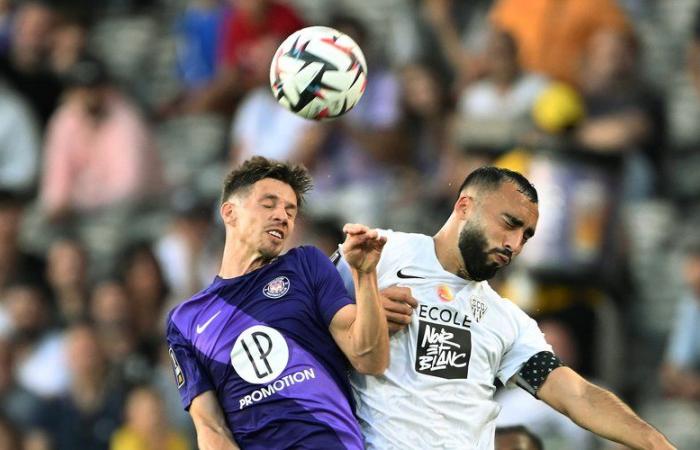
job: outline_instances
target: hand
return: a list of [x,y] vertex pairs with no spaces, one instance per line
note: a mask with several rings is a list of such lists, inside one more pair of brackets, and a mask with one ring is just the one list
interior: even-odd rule
[[342,246],[343,256],[351,268],[361,273],[366,273],[374,271],[381,255],[382,248],[386,242],[386,237],[380,236],[376,229],[371,229],[364,225],[358,224],[347,224],[343,227],[343,231],[346,235],[346,239]]
[[405,328],[411,321],[411,316],[414,308],[416,308],[418,303],[416,299],[412,297],[410,288],[395,286],[391,286],[381,291],[382,305],[384,309],[387,320],[390,336]]

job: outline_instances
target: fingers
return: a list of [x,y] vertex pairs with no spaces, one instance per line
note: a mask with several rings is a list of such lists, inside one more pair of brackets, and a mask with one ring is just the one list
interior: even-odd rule
[[416,308],[418,304],[417,300],[413,296],[412,298],[411,289],[407,287],[395,286],[391,286],[384,289],[380,292],[382,295],[384,297],[395,302],[399,302],[404,303],[408,305],[412,308]]
[[360,224],[348,223],[346,224],[345,224],[343,228],[343,232],[346,234],[353,235],[361,234],[366,232],[370,230],[367,226]]
[[386,298],[382,296],[382,306],[387,313],[390,312],[405,316],[409,318],[409,321],[413,310],[411,306],[403,302],[399,302]]
[[394,286],[381,291],[382,306],[384,310],[390,334],[392,334],[404,328],[411,323],[413,310],[415,306],[403,301],[394,299],[406,299],[411,301],[414,305],[418,303],[410,296],[410,289],[401,287]]
[[383,239],[384,243],[386,241],[386,237],[379,238],[379,233],[377,229],[371,229],[365,225],[349,223],[344,225],[343,232],[351,236],[355,236],[366,235],[367,238],[372,239]]

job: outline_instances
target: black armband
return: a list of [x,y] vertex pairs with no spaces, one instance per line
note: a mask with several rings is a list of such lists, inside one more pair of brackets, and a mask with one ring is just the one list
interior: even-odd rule
[[550,373],[555,369],[563,365],[560,359],[554,354],[548,351],[542,351],[531,357],[522,367],[519,372],[515,375],[514,379],[516,384],[538,399],[537,392],[540,388]]

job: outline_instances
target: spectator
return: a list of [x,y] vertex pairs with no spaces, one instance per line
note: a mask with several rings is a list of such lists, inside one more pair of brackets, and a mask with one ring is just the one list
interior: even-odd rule
[[0,189],[5,189],[24,194],[31,193],[36,189],[38,168],[40,157],[40,138],[38,125],[30,108],[20,96],[0,80]]
[[217,271],[219,256],[211,244],[216,239],[213,235],[212,210],[210,204],[185,196],[173,202],[174,215],[166,230],[156,243],[154,249],[157,258],[167,284],[171,291],[169,300],[179,302],[204,288]]
[[108,364],[107,378],[118,385],[134,385],[144,382],[150,375],[153,355],[148,346],[143,346],[137,331],[134,303],[128,294],[124,284],[120,280],[107,278],[97,283],[92,292],[90,302],[91,318],[95,325],[95,331],[104,356]]
[[76,234],[86,245],[93,263],[92,273],[103,274],[113,270],[113,262],[121,246],[130,239],[124,226],[127,222],[134,223],[133,214],[148,201],[154,199],[162,187],[161,167],[148,124],[137,109],[109,78],[101,64],[90,58],[75,65],[69,77],[71,81],[63,103],[52,119],[46,135],[44,169],[39,195],[39,211],[32,239],[39,241],[63,233]]
[[13,9],[12,0],[0,0],[0,54],[5,54],[9,47],[11,37],[12,29]]
[[110,446],[110,450],[187,450],[191,447],[186,437],[171,427],[167,419],[163,400],[158,392],[152,387],[142,386],[131,391],[126,402],[125,410],[126,416],[125,424],[112,435]]
[[513,35],[518,44],[522,64],[528,70],[544,74],[552,78],[570,83],[574,82],[581,63],[580,59],[590,37],[601,28],[620,30],[628,28],[629,24],[621,8],[616,0],[498,0],[493,7],[490,17],[492,25]]
[[[422,22],[428,26],[429,33],[422,37],[425,42],[430,44],[432,39],[436,41],[432,46],[428,45],[427,54],[423,57],[432,60],[436,59],[436,53],[441,54],[448,67],[446,81],[453,80],[451,92],[460,91],[466,86],[484,75],[485,67],[482,56],[483,38],[487,29],[487,16],[493,0],[474,0],[467,3],[449,0],[423,0],[422,5]],[[431,51],[431,47],[435,48],[439,52]]]
[[[18,385],[14,375],[15,360],[15,347],[9,338],[0,336],[0,416],[9,420],[23,429],[29,429],[30,426],[35,423],[38,417],[41,405],[39,398],[25,389]],[[0,444],[0,449],[3,448]]]
[[62,238],[52,243],[49,248],[47,256],[47,278],[57,310],[59,323],[65,326],[83,319],[87,316],[88,278],[88,256],[82,243],[76,239]]
[[686,292],[678,305],[676,317],[668,344],[664,363],[661,371],[663,388],[668,395],[696,402],[700,401],[700,243],[696,242],[689,246],[683,262],[683,276],[686,287]]
[[544,450],[544,447],[541,441],[538,437],[523,426],[510,426],[512,427],[497,428],[495,432],[495,450]]
[[162,340],[163,326],[165,318],[164,308],[169,294],[169,289],[165,280],[163,272],[150,244],[146,242],[139,242],[126,247],[120,262],[120,276],[124,282],[124,287],[131,306],[131,313],[142,352],[147,353],[153,363],[157,360],[157,352]]
[[0,297],[6,288],[12,281],[20,279],[31,279],[40,283],[43,272],[43,261],[27,252],[21,247],[19,236],[24,213],[25,201],[16,194],[9,191],[0,190]]
[[49,58],[49,62],[52,72],[61,77],[69,76],[70,71],[76,63],[78,63],[85,53],[87,48],[89,31],[89,27],[86,20],[76,15],[70,16],[64,15],[57,20],[52,33],[51,45]]
[[232,164],[239,164],[253,156],[258,155],[281,160],[297,160],[303,157],[308,143],[307,132],[314,128],[314,123],[295,114],[280,106],[271,94],[267,80],[263,85],[255,87],[244,96],[236,113],[232,124],[231,145],[229,158]]
[[451,147],[448,142],[449,117],[452,107],[447,86],[433,67],[426,62],[417,62],[404,66],[399,73],[400,79],[401,118],[399,123],[402,157],[397,163],[397,184],[385,213],[385,220],[394,228],[428,232],[440,225],[433,220],[441,214],[424,214],[425,211],[439,211],[442,206],[441,198],[444,191],[450,191],[448,196],[452,196],[451,189],[445,189],[449,182],[445,182],[442,171],[443,166],[451,157]]
[[234,8],[234,13],[228,15],[223,27],[219,46],[220,52],[217,71],[213,81],[186,105],[186,110],[194,112],[215,111],[230,113],[231,107],[240,96],[252,88],[261,85],[269,77],[269,64],[276,49],[284,38],[305,25],[293,8],[276,0],[229,0]]
[[22,444],[22,433],[11,421],[0,415],[0,450],[17,450],[21,448]]
[[[38,285],[20,280],[15,282],[6,290],[4,302],[11,320],[12,331],[10,337],[15,347],[15,376],[20,386],[39,397],[48,398],[64,393],[68,387],[69,377],[65,357],[65,347],[63,335],[53,328],[51,312],[46,294]],[[44,369],[51,367],[50,371]]]
[[177,45],[177,64],[178,74],[187,91],[200,89],[212,81],[216,73],[217,65],[217,58],[220,53],[220,40],[224,22],[230,12],[221,0],[190,0],[184,12],[177,20],[175,31],[178,40]]
[[55,450],[73,450],[77,449],[108,450],[111,435],[118,428],[122,415],[123,392],[120,386],[108,384],[107,373],[108,367],[94,328],[85,324],[76,324],[68,330],[66,340],[68,361],[70,365],[71,383],[67,394],[46,404],[42,411],[43,415],[39,421],[36,435],[42,437],[48,448]]
[[49,48],[49,40],[56,15],[54,10],[45,3],[35,0],[20,3],[14,16],[10,46],[6,54],[0,58],[0,73],[12,88],[16,89],[30,103],[42,129],[56,107],[62,88],[60,82],[50,71],[46,64]]
[[601,29],[592,34],[585,51],[582,68],[578,83],[581,87],[586,113],[585,120],[576,128],[576,140],[586,151],[625,158],[628,166],[634,162],[643,169],[635,174],[637,179],[645,180],[630,188],[636,196],[652,193],[657,174],[654,168],[660,168],[662,152],[665,136],[665,113],[662,101],[640,76],[638,43],[633,33],[607,29]]
[[136,108],[110,80],[103,66],[95,60],[84,60],[74,66],[69,77],[70,83],[64,102],[53,117],[46,136],[45,169],[40,194],[41,202],[49,219],[54,222],[76,213],[90,212],[122,203],[135,202],[154,193],[158,187],[159,175],[149,128]]
[[506,32],[494,28],[489,34],[484,56],[485,78],[467,87],[460,95],[455,122],[455,138],[460,148],[479,147],[497,152],[502,151],[519,143],[524,135],[531,127],[530,113],[536,100],[548,85],[548,81],[542,76],[523,70],[518,61],[518,47],[514,38]]

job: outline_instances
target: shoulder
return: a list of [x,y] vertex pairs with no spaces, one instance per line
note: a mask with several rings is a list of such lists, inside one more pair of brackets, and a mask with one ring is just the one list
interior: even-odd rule
[[213,284],[174,307],[167,315],[166,325],[167,335],[180,334],[186,338],[191,334],[190,330],[194,327],[203,311],[207,310],[207,308],[216,298],[215,293],[216,289]]
[[399,232],[390,230],[384,230],[380,229],[379,233],[388,239],[383,251],[383,255],[392,256],[398,255],[403,256],[414,254],[420,254],[427,250],[434,250],[434,246],[432,238],[423,234]]
[[323,278],[329,272],[336,272],[335,267],[329,256],[325,254],[315,246],[307,245],[303,245],[290,250],[282,257],[287,259],[287,264],[294,268],[292,270],[300,274],[305,274],[308,279],[312,281],[320,277]]
[[307,261],[311,263],[330,261],[329,256],[324,254],[320,249],[314,246],[310,245],[301,245],[303,246],[296,247],[288,251],[284,256],[290,259],[303,260]]
[[485,301],[492,307],[498,310],[501,321],[502,319],[519,323],[526,321],[533,320],[515,303],[509,299],[503,297],[499,294],[490,286],[488,282],[484,281],[480,283],[481,291]]

